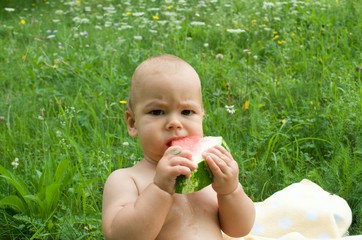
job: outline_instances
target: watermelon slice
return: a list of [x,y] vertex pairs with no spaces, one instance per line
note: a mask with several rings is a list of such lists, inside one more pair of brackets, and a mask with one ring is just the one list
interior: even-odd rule
[[176,193],[186,194],[198,191],[211,184],[213,180],[213,176],[207,164],[202,157],[202,153],[206,150],[215,146],[220,145],[223,143],[222,137],[212,137],[190,137],[174,140],[171,144],[171,146],[180,146],[184,149],[188,150],[192,152],[192,159],[198,166],[197,170],[192,171],[191,175],[188,179],[183,175],[178,176],[176,180]]

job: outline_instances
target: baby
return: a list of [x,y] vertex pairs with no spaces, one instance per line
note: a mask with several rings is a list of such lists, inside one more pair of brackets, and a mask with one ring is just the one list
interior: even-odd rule
[[139,139],[144,155],[143,159],[132,167],[116,170],[108,178],[104,189],[102,219],[104,233],[107,239],[121,239],[130,240],[141,239],[190,240],[194,239],[211,240],[223,239],[223,232],[232,237],[241,237],[249,233],[254,223],[255,213],[254,205],[250,198],[246,195],[238,179],[239,170],[238,165],[230,153],[220,146],[214,147],[204,152],[203,156],[213,174],[213,184],[197,192],[189,194],[175,194],[175,187],[176,178],[180,175],[190,176],[192,170],[196,169],[197,165],[191,160],[191,152],[184,150],[178,146],[171,146],[171,142],[176,139],[192,136],[203,136],[203,121],[204,111],[202,102],[201,85],[199,77],[194,68],[183,60],[173,55],[159,55],[147,59],[138,66],[132,77],[129,101],[125,116],[129,135]]

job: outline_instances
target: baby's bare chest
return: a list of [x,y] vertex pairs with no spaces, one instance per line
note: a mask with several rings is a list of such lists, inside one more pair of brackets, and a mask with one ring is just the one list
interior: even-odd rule
[[180,217],[186,219],[210,218],[214,218],[217,214],[217,206],[214,199],[205,193],[199,192],[192,194],[174,194],[174,200],[173,205],[169,213],[170,220],[175,220]]
[[[162,228],[156,240],[171,239],[175,240],[182,239],[194,240],[199,239],[203,240],[206,239],[214,239],[212,240],[222,239],[218,218],[218,208],[216,194],[212,189],[211,185],[198,192],[190,194],[173,194],[174,199],[173,204],[165,220]],[[143,174],[142,177],[136,176],[134,178],[138,187],[138,191],[141,193],[152,181],[154,174]]]
[[183,195],[174,194],[174,202],[166,219],[163,227],[157,239],[219,239],[220,235],[220,228],[218,224],[217,207],[214,199],[205,193],[197,193],[199,194]]

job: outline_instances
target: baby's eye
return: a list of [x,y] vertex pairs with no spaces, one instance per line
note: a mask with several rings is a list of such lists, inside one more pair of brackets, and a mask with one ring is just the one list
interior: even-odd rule
[[149,113],[149,114],[157,116],[163,115],[164,113],[164,111],[162,110],[151,110]]
[[191,110],[184,110],[180,113],[183,115],[189,116],[193,114],[195,112]]

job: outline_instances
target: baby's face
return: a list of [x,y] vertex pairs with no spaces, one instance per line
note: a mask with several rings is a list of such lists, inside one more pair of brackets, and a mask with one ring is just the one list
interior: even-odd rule
[[180,66],[168,66],[159,69],[155,68],[146,69],[140,74],[136,80],[133,102],[134,127],[139,138],[146,158],[153,161],[157,161],[162,157],[164,152],[170,145],[171,141],[177,138],[189,136],[203,136],[202,123],[204,111],[203,111],[200,80],[194,69],[187,65]]

